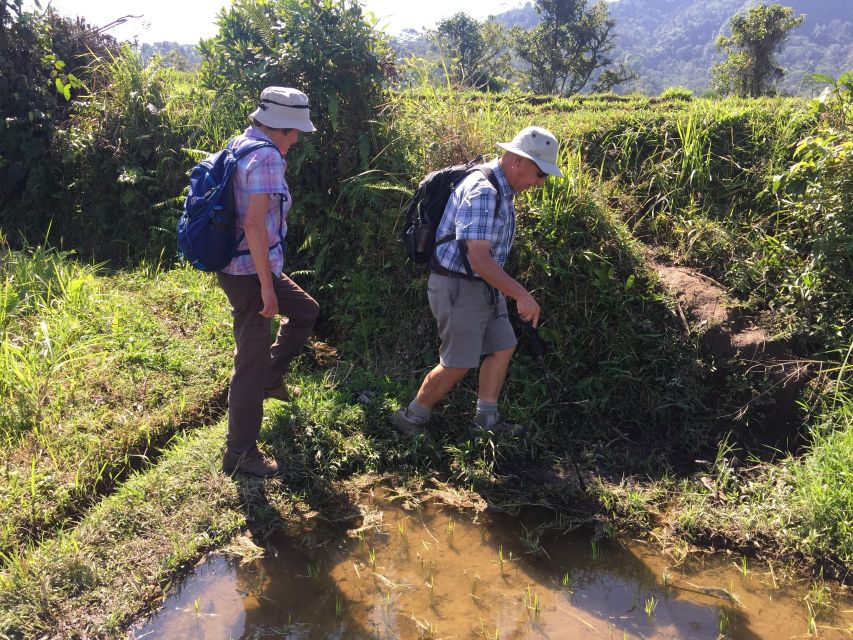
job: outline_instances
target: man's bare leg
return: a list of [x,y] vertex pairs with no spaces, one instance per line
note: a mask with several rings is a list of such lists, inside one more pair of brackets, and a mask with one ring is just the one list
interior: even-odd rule
[[415,401],[424,408],[431,409],[464,377],[470,368],[454,368],[448,367],[438,364],[430,371],[424,379],[420,388],[416,396]]
[[493,353],[485,357],[481,365],[479,375],[479,380],[478,399],[485,402],[497,403],[498,399],[506,378],[508,367],[515,350],[515,346],[511,348]]

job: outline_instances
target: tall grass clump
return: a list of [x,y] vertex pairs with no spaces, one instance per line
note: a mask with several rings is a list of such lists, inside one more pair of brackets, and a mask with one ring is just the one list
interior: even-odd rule
[[809,448],[799,460],[790,464],[793,488],[793,508],[796,515],[795,525],[798,532],[799,550],[810,556],[827,556],[835,560],[848,570],[853,566],[853,470],[850,463],[853,458],[853,385],[850,380],[849,352],[838,374],[838,379],[829,392],[824,410],[811,428]]
[[78,318],[97,307],[96,268],[69,261],[69,254],[41,247],[12,251],[0,235],[0,346],[0,395],[3,399],[4,410],[0,416],[0,437],[8,448],[25,433],[39,428],[51,393],[62,393],[62,389],[52,389],[49,382],[64,368],[99,357],[103,344],[96,336],[88,335]]
[[853,71],[832,82],[819,99],[812,101],[811,108],[819,123],[815,132],[801,138],[794,151],[794,162],[787,169],[773,177],[772,188],[778,199],[778,212],[773,218],[774,226],[763,233],[766,248],[757,262],[777,292],[775,304],[791,326],[791,331],[826,341],[830,347],[843,348],[850,338],[853,319],[853,216],[850,205],[853,196],[853,134],[850,130],[851,114],[853,110]]

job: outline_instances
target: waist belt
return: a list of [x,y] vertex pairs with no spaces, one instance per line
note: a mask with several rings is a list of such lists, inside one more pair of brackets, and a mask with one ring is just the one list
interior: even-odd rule
[[449,270],[439,265],[431,265],[430,268],[431,272],[440,275],[453,278],[465,279],[466,280],[484,282],[482,278],[464,273]]
[[494,306],[495,310],[495,317],[498,318],[498,306],[499,294],[498,290],[487,283],[482,278],[464,273],[449,270],[439,265],[432,265],[431,268],[432,273],[452,278],[464,279],[471,281],[480,282],[484,284],[488,292],[490,304]]

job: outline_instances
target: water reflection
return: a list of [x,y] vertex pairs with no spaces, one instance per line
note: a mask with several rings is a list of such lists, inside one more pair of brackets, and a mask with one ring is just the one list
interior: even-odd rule
[[[135,638],[225,639],[230,638],[606,638],[715,639],[722,635],[745,640],[802,636],[808,631],[807,610],[800,595],[777,588],[768,575],[739,571],[728,562],[717,561],[698,566],[674,569],[649,547],[592,541],[588,534],[540,533],[535,519],[464,514],[436,509],[406,511],[379,496],[373,498],[374,519],[355,537],[338,536],[337,540],[314,548],[283,537],[271,540],[266,557],[245,564],[219,555],[206,560],[149,621],[131,634]],[[820,638],[851,637],[824,625]],[[850,619],[835,620],[838,629],[850,626]],[[728,599],[732,593],[740,604]]]

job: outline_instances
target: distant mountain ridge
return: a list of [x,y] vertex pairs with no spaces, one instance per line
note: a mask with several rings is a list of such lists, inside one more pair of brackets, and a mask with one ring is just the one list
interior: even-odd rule
[[[698,93],[709,89],[711,65],[722,60],[714,45],[719,34],[728,32],[728,21],[733,16],[761,2],[757,0],[618,0],[607,5],[615,22],[616,46],[614,59],[625,60],[640,75],[640,79],[620,88],[623,92],[635,90],[654,95],[669,86],[685,86]],[[815,72],[836,76],[853,68],[853,0],[781,0],[780,4],[792,7],[796,13],[807,15],[803,25],[792,31],[779,56],[780,63],[788,71],[778,88],[787,93],[803,92],[808,76]],[[531,2],[521,7],[496,15],[495,20],[506,26],[531,27],[538,23],[539,17]]]

